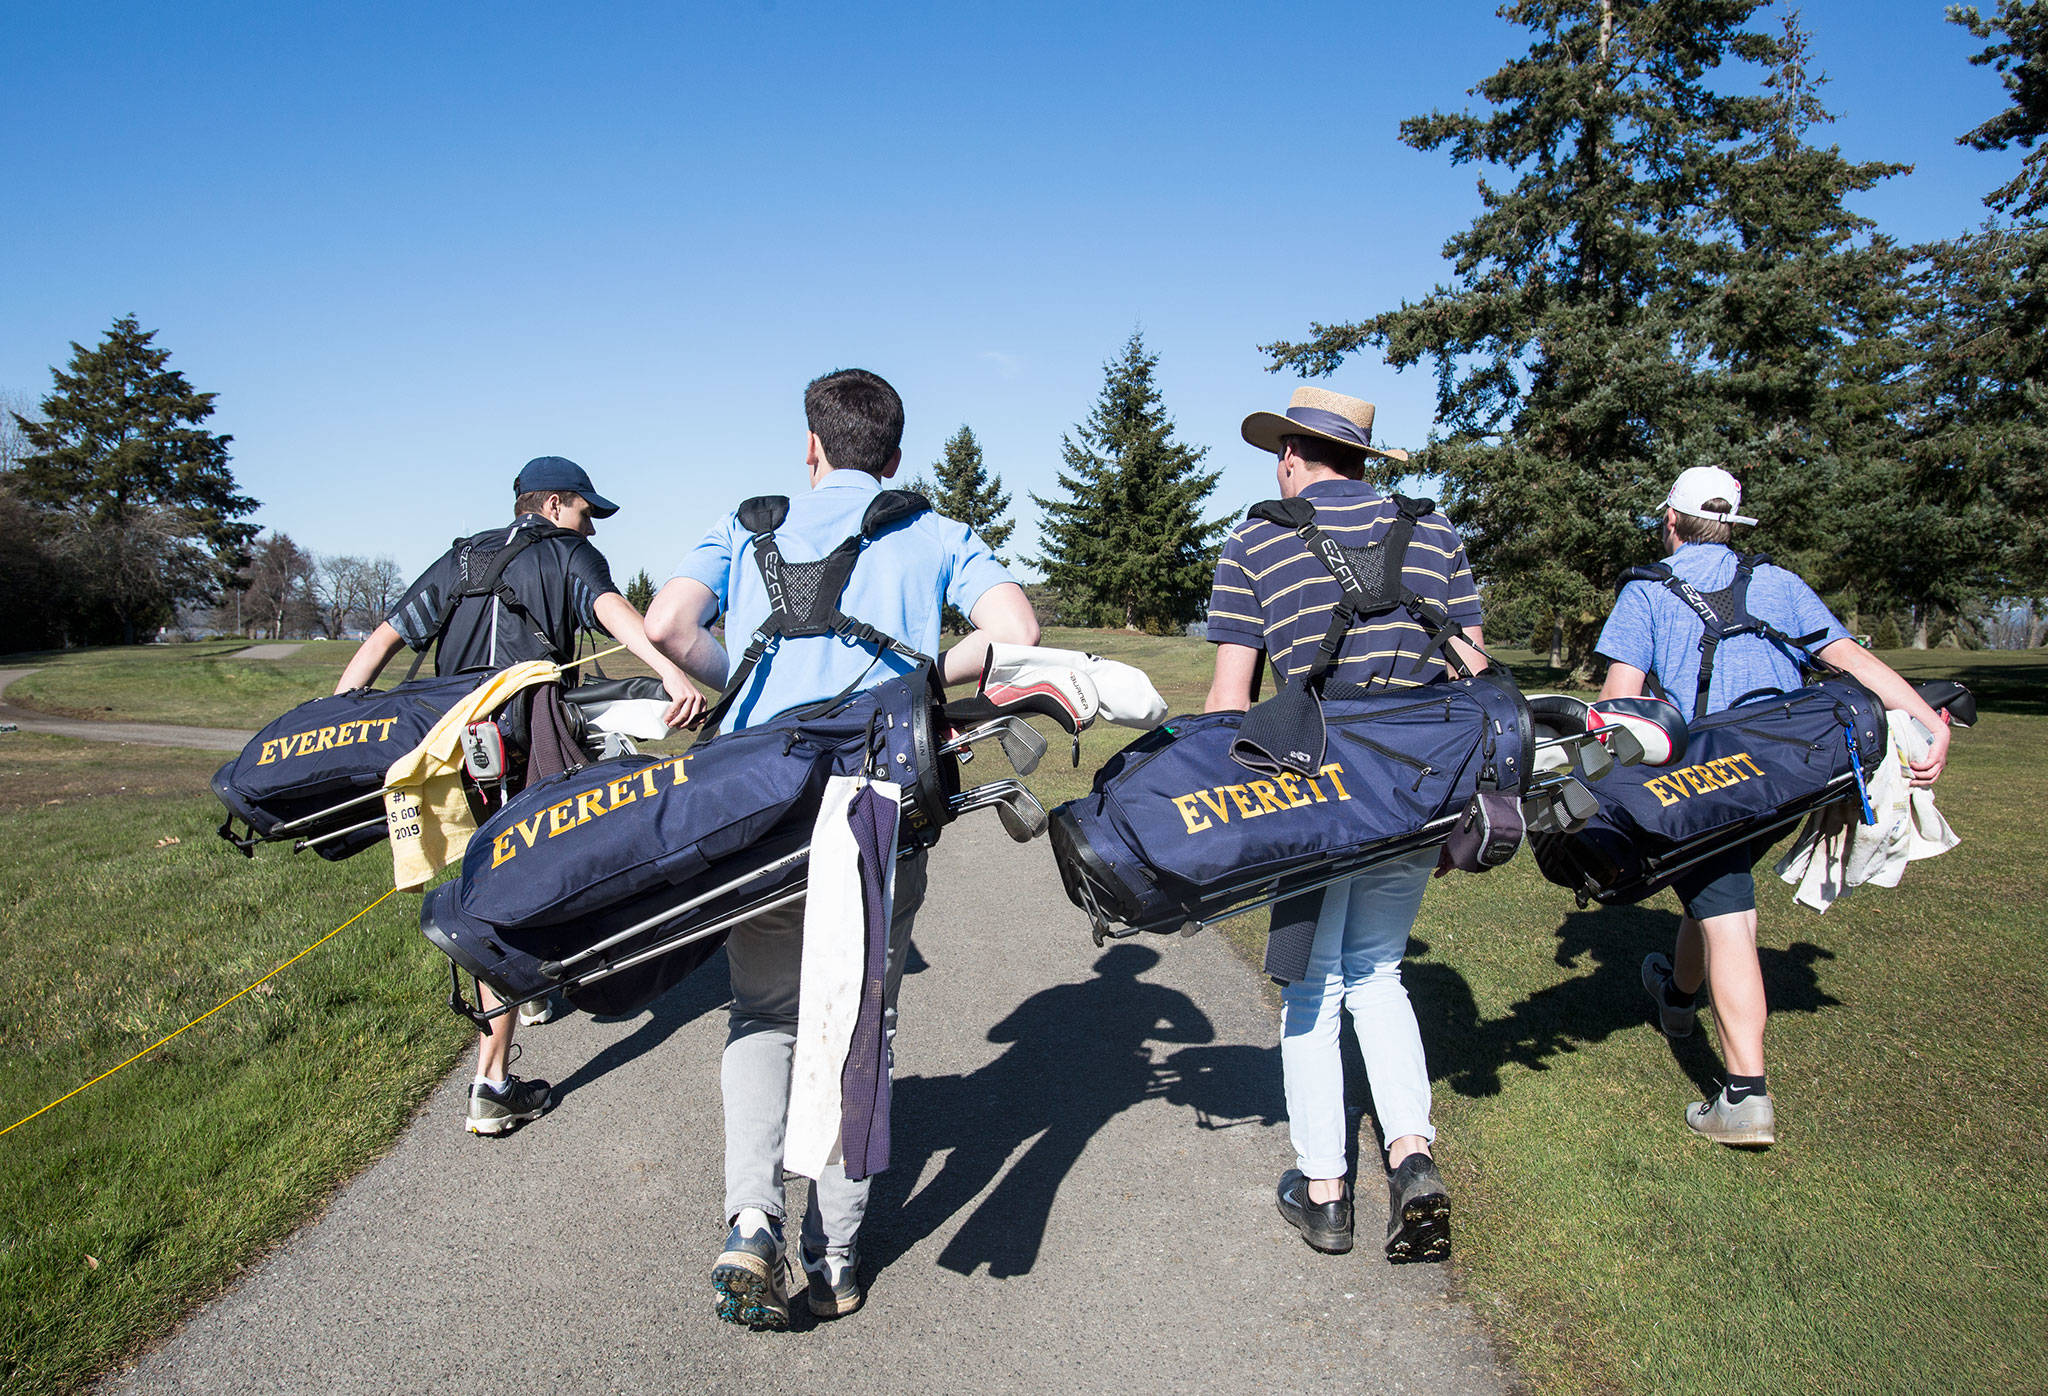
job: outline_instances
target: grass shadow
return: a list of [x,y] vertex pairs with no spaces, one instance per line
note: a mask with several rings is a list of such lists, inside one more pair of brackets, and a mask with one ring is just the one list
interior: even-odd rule
[[[1551,1059],[1651,1022],[1639,972],[1643,956],[1653,950],[1670,950],[1680,921],[1675,912],[1638,907],[1618,907],[1569,913],[1556,930],[1555,962],[1563,969],[1583,971],[1530,993],[1498,1018],[1482,1018],[1466,978],[1451,966],[1429,961],[1411,962],[1404,971],[1430,1057],[1432,1078],[1469,1097],[1494,1096],[1502,1091],[1501,1071],[1510,1064],[1541,1072]],[[1821,986],[1816,966],[1835,956],[1817,945],[1802,940],[1782,949],[1766,947],[1759,952],[1771,1013],[1813,1013],[1840,1003]],[[1669,1043],[1675,1061],[1705,1093],[1723,1068],[1703,1028],[1687,1039]],[[1425,955],[1429,946],[1416,940],[1410,952]]]
[[[1140,978],[1161,959],[1156,950],[1121,944],[1099,956],[1092,979],[1049,987],[1031,996],[988,1032],[988,1041],[1009,1045],[999,1058],[970,1072],[946,1076],[901,1078],[894,1085],[891,1168],[876,1180],[862,1232],[862,1255],[878,1272],[981,1198],[938,1257],[939,1265],[964,1275],[986,1266],[992,1278],[1027,1274],[1035,1264],[1055,1196],[1088,1142],[1117,1114],[1153,1094],[1203,1103],[1212,1127],[1229,1127],[1238,1114],[1269,1116],[1272,1102],[1258,1099],[1240,1058],[1228,1053],[1197,1060],[1176,1052],[1177,1069],[1163,1074],[1154,1066],[1148,1043],[1210,1044],[1216,1035],[1209,1019],[1185,993]],[[946,1160],[922,1187],[915,1187],[930,1160],[943,1153]]]

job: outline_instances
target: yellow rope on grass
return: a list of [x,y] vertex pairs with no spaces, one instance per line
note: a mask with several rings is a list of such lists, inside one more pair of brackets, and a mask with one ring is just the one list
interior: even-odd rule
[[0,1129],[0,1137],[70,1099],[129,1065],[154,1051],[295,964],[362,919],[393,894],[396,888],[385,893],[355,916],[288,961],[185,1025],[121,1063],[4,1129]]

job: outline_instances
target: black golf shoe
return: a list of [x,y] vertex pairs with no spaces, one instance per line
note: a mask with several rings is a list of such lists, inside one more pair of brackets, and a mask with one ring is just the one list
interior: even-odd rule
[[1312,1203],[1308,1197],[1308,1180],[1300,1170],[1291,1169],[1284,1173],[1277,1190],[1276,1202],[1280,1214],[1301,1233],[1308,1245],[1323,1253],[1340,1254],[1350,1251],[1353,1244],[1353,1207],[1348,1195],[1328,1203]]
[[1408,1156],[1389,1176],[1390,1207],[1386,1253],[1391,1262],[1438,1261],[1448,1258],[1450,1249],[1449,1204],[1444,1185],[1429,1154],[1419,1152]]

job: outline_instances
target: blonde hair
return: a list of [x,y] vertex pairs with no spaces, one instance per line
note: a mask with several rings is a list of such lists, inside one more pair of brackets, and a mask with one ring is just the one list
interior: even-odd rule
[[[1673,509],[1675,534],[1681,544],[1696,543],[1729,544],[1733,535],[1733,525],[1723,520],[1705,518]],[[1728,500],[1716,498],[1702,502],[1702,507],[1718,513],[1733,513],[1734,506]]]

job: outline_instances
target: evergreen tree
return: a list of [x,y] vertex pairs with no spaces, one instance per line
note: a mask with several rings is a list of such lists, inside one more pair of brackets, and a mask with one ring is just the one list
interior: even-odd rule
[[647,571],[643,567],[632,578],[625,589],[624,596],[628,603],[644,616],[653,600],[656,590]]
[[967,524],[998,554],[1014,533],[1015,523],[1007,518],[1011,497],[1003,490],[1001,477],[986,470],[981,445],[969,426],[963,424],[944,444],[942,457],[932,465],[937,493],[929,497],[934,508],[941,515]]
[[1209,590],[1218,549],[1230,520],[1204,520],[1201,506],[1214,489],[1220,473],[1197,468],[1208,450],[1177,441],[1153,377],[1159,358],[1145,349],[1141,332],[1134,331],[1119,356],[1105,364],[1105,382],[1092,413],[1061,442],[1065,467],[1057,476],[1066,497],[1053,499],[1031,496],[1044,512],[1039,566],[1060,599],[1061,618],[1080,625],[1116,625],[1167,634],[1201,615]]
[[[1862,288],[1881,257],[1857,240],[1864,226],[1841,202],[1898,167],[1851,163],[1805,144],[1806,127],[1822,118],[1796,27],[1780,38],[1747,29],[1755,0],[1525,0],[1500,12],[1531,32],[1531,48],[1476,87],[1492,111],[1411,117],[1401,128],[1407,145],[1517,172],[1511,188],[1481,181],[1482,213],[1446,245],[1456,282],[1361,323],[1316,327],[1312,340],[1266,346],[1275,367],[1324,374],[1370,343],[1401,368],[1428,358],[1436,365],[1441,436],[1410,468],[1436,476],[1489,595],[1550,617],[1557,657],[1583,667],[1618,570],[1657,551],[1649,523],[1671,477],[1687,464],[1716,463],[1748,475],[1760,455],[1774,463],[1762,499],[1784,478],[1809,476],[1833,360],[1877,314]],[[1762,65],[1763,90],[1731,96],[1707,82],[1723,63]]]
[[1914,609],[1916,646],[1928,641],[1930,612],[1957,611],[1985,599],[2048,594],[2048,221],[2048,146],[2034,147],[2048,131],[2048,5],[2038,0],[2003,0],[1989,20],[1973,8],[1950,8],[1949,18],[1993,42],[1970,61],[1999,69],[2012,102],[2005,110],[1961,136],[1958,142],[1981,150],[2029,149],[2020,173],[1984,198],[1995,217],[1977,232],[1926,248],[1918,318],[1913,327],[1918,370],[1911,385],[1913,433],[1904,464],[1905,492],[1931,519],[1933,574],[1902,596]]
[[80,569],[81,622],[89,638],[135,639],[141,629],[166,621],[180,601],[211,596],[228,574],[245,563],[257,527],[240,521],[258,505],[238,491],[227,462],[230,437],[203,429],[216,395],[195,391],[131,315],[117,320],[99,346],[89,350],[75,343],[68,371],[52,370],[56,390],[42,400],[40,420],[14,417],[30,448],[13,477],[24,501],[62,514],[69,554]]

